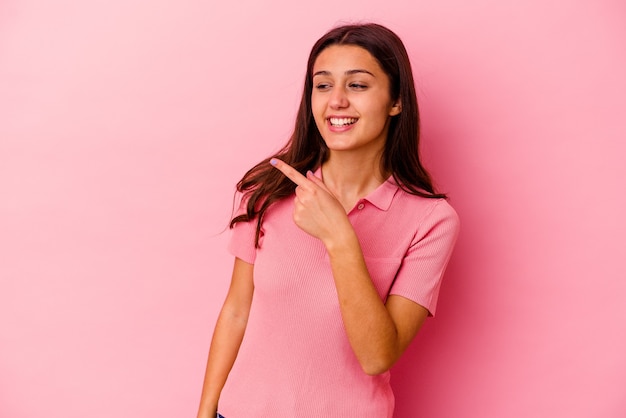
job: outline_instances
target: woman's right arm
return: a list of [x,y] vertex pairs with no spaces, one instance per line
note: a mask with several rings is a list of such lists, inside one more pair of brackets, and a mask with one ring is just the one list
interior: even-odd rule
[[253,264],[246,263],[239,258],[235,258],[231,283],[226,299],[217,320],[211,343],[198,414],[197,418],[215,418],[220,394],[236,358],[246,327],[254,290],[253,279]]

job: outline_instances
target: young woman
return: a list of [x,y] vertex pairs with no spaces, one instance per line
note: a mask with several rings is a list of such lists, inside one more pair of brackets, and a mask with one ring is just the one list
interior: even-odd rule
[[409,345],[427,317],[434,313],[441,280],[458,232],[459,220],[443,194],[436,193],[418,154],[419,123],[417,102],[409,58],[401,41],[391,30],[376,24],[340,26],[328,32],[313,46],[308,62],[303,94],[292,138],[279,153],[251,168],[237,185],[242,197],[240,209],[230,223],[233,230],[229,248],[235,258],[231,284],[213,334],[198,418],[215,417],[217,410],[226,418],[289,417],[393,417],[394,402],[388,371]]

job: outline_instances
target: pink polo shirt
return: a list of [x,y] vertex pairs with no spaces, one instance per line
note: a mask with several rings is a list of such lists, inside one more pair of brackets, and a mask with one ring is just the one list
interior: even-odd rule
[[[219,412],[227,418],[317,418],[327,416],[364,418],[392,418],[395,400],[389,382],[389,372],[371,377],[363,372],[350,346],[343,325],[328,256],[322,243],[298,228],[292,220],[293,198],[287,198],[275,204],[265,213],[259,249],[254,246],[255,222],[238,223],[233,230],[229,248],[233,255],[254,266],[254,295],[246,332],[236,361],[230,373],[219,402]],[[359,201],[348,215],[358,237],[371,278],[383,302],[391,294],[401,295],[425,307],[434,315],[442,277],[458,234],[459,222],[456,212],[445,200],[424,198],[406,193],[390,180]]]

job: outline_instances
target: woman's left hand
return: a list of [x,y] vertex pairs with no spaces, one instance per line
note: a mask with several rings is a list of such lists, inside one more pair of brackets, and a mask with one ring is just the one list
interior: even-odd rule
[[335,196],[330,192],[321,179],[309,171],[306,177],[286,163],[278,159],[272,159],[270,163],[296,184],[293,217],[295,224],[305,232],[319,239],[327,245],[333,238],[338,236],[343,231],[352,229],[344,208]]

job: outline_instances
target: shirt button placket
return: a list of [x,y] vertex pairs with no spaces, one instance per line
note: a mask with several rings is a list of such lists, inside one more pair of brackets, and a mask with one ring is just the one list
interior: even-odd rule
[[353,226],[357,227],[358,223],[358,219],[362,210],[365,206],[363,201],[359,201],[358,203],[351,212],[350,211],[349,217]]

